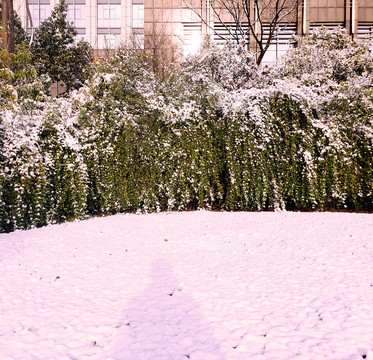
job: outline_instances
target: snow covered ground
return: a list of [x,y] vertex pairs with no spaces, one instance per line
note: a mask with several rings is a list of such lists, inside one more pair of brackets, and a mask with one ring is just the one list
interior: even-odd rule
[[67,359],[184,360],[313,359],[344,360],[373,359],[373,214],[311,213],[224,213],[202,211],[143,215],[119,215],[0,235],[0,359]]

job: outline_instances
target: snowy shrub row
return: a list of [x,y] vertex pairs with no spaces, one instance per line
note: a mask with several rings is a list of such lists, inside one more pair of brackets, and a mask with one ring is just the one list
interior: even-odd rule
[[[87,85],[67,98],[44,103],[43,107],[38,106],[32,115],[21,106],[2,111],[0,128],[0,231],[8,231],[97,214],[110,214],[118,212],[143,212],[205,208],[233,210],[332,210],[373,211],[372,126],[372,94],[373,56],[365,45],[352,42],[343,30],[332,32],[323,29],[304,41],[302,46],[289,53],[283,61],[264,73],[258,71],[252,56],[236,46],[230,45],[223,49],[209,48],[184,63],[181,69],[171,69],[166,79],[158,79],[147,70],[147,56],[127,51],[119,52],[111,61],[99,63],[97,72]],[[308,66],[307,57],[315,63],[315,72]]]
[[72,129],[65,122],[61,123],[61,115],[55,107],[40,118],[36,116],[30,118],[14,111],[5,113],[1,125],[1,145],[0,192],[0,230],[7,231],[27,228],[31,226],[42,226],[48,223],[61,221],[71,218],[81,217],[86,214],[86,167],[84,163]]

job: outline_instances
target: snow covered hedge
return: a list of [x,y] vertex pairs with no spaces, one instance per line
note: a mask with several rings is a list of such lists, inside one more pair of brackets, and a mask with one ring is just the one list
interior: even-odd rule
[[[143,54],[127,51],[120,52],[110,61],[99,64],[96,73],[87,85],[67,98],[44,103],[31,114],[21,106],[3,110],[0,122],[0,231],[8,231],[91,215],[124,212],[197,209],[258,210],[286,209],[293,210],[321,210],[330,209],[364,211],[373,211],[372,86],[373,56],[366,45],[352,42],[343,30],[331,31],[323,29],[302,42],[302,46],[292,51],[278,64],[262,73],[256,69],[254,59],[239,47],[230,44],[224,50],[210,47],[185,62],[180,69],[171,69],[166,79],[159,79],[147,70],[148,58]],[[308,64],[313,61],[315,72]]]
[[60,107],[56,105],[44,110],[42,115],[29,117],[15,110],[4,112],[1,127],[1,148],[0,189],[0,228],[3,232],[19,228],[23,229],[32,226],[41,226],[51,222],[57,222],[72,218],[80,217],[86,214],[86,167],[82,159],[80,147],[77,143],[73,128],[63,121],[60,112]]

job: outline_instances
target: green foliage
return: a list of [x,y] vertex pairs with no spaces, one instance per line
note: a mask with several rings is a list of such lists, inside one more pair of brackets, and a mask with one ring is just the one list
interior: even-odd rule
[[38,227],[53,222],[58,222],[81,217],[86,213],[86,168],[79,151],[79,147],[75,139],[74,128],[61,124],[61,114],[52,103],[45,113],[46,117],[42,122],[38,122],[36,118],[27,120],[22,113],[15,111],[6,113],[0,127],[1,144],[0,169],[0,182],[1,186],[0,199],[0,224],[2,231],[11,231],[17,229],[24,229],[34,226]]
[[[321,103],[321,108],[320,112],[322,116],[328,119],[328,126],[334,129],[335,134],[332,145],[334,149],[331,155],[335,169],[334,174],[333,190],[348,208],[354,210],[372,210],[373,178],[373,155],[372,132],[373,110],[372,102],[373,98],[373,92],[371,88],[357,87],[355,82],[351,87],[347,83],[327,100]],[[328,193],[328,204],[332,207],[340,207],[340,204],[336,203],[335,195]]]
[[[69,98],[45,102],[31,114],[22,107],[10,107],[2,112],[0,127],[0,231],[8,231],[92,215],[111,214],[118,212],[143,212],[199,209],[246,210],[328,210],[373,211],[373,104],[372,71],[370,66],[372,54],[344,37],[337,31],[324,45],[318,34],[304,40],[305,49],[298,48],[276,67],[261,75],[250,63],[244,63],[249,57],[239,49],[209,49],[186,62],[180,69],[170,69],[167,77],[161,79],[148,71],[148,56],[138,52],[120,51],[111,60],[97,63],[97,72],[85,86],[70,94]],[[317,72],[313,74],[302,66],[303,57],[320,55],[320,49],[327,49],[322,58],[331,51],[335,61],[321,59]],[[335,70],[336,61],[347,65],[344,80]],[[357,50],[344,58],[346,46]],[[225,70],[236,63],[230,74]]]
[[47,74],[53,83],[61,81],[66,85],[68,91],[81,87],[90,74],[90,65],[92,58],[90,46],[85,42],[79,42],[75,47],[74,42],[74,38],[77,34],[75,27],[67,21],[67,4],[62,0],[54,9],[49,18],[42,22],[35,32],[34,39],[31,47],[34,61],[40,75]]
[[17,13],[15,11],[14,13],[14,21],[15,37],[16,51],[20,48],[25,47],[23,46],[27,45],[28,39],[26,32],[23,27],[20,19]]
[[16,53],[10,55],[5,49],[0,49],[0,109],[5,107],[9,108],[17,105],[21,106],[23,110],[30,112],[35,108],[41,105],[38,103],[45,101],[48,88],[50,84],[47,78],[38,76],[35,68],[32,62],[32,56],[27,45],[18,46]]
[[50,114],[49,122],[44,123],[39,131],[38,144],[38,149],[43,156],[44,169],[46,180],[45,189],[45,203],[46,217],[48,222],[62,221],[70,219],[82,217],[85,213],[86,197],[85,189],[86,177],[86,168],[79,151],[74,143],[74,131],[71,129],[66,130],[60,128],[59,123],[58,114]]

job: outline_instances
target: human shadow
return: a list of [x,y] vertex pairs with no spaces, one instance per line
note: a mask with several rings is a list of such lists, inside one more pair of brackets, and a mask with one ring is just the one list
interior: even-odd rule
[[218,342],[213,338],[211,326],[208,321],[204,319],[202,312],[196,302],[186,292],[179,283],[173,272],[171,263],[165,257],[152,262],[150,272],[151,282],[147,289],[129,303],[124,313],[124,321],[109,351],[111,359],[120,360],[183,360],[189,359],[196,360],[220,360],[225,359],[220,350]]

